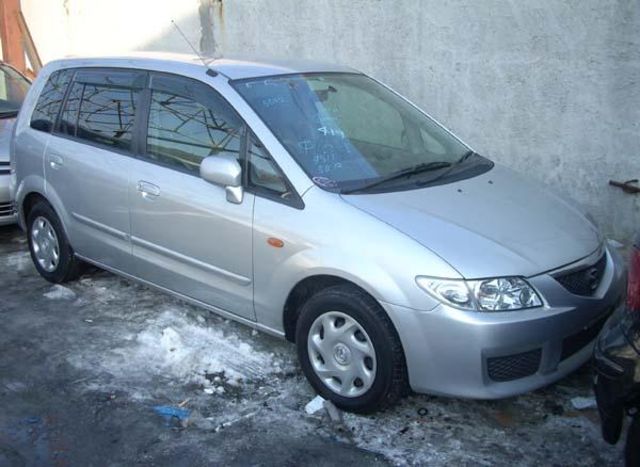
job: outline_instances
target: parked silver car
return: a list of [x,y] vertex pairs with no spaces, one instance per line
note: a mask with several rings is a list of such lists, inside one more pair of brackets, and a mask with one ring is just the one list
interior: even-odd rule
[[10,175],[9,144],[14,122],[29,88],[30,81],[10,65],[0,62],[0,226],[15,223],[16,217],[11,196],[10,183],[11,179]]
[[409,388],[418,392],[477,398],[499,398],[521,393],[555,381],[589,360],[599,328],[620,303],[625,286],[622,262],[586,215],[571,202],[476,153],[408,101],[370,77],[346,67],[300,62],[211,61],[207,67],[193,57],[147,55],[116,58],[58,60],[46,66],[34,83],[17,123],[12,149],[20,225],[27,231],[33,261],[44,278],[55,283],[75,278],[83,261],[143,282],[221,314],[296,343],[301,367],[314,389],[346,410],[367,412],[391,404]]

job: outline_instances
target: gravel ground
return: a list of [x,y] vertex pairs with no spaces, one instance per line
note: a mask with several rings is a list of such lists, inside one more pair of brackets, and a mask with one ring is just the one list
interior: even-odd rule
[[[137,464],[170,465],[336,465],[621,465],[621,446],[612,447],[601,441],[597,413],[591,405],[590,370],[588,366],[553,386],[522,396],[500,401],[474,401],[414,395],[389,411],[369,416],[344,415],[334,422],[324,410],[308,415],[303,407],[316,396],[299,371],[293,346],[169,297],[162,293],[98,270],[88,271],[79,281],[56,287],[40,278],[32,265],[23,235],[15,228],[0,229],[0,465],[126,465]],[[588,408],[577,411],[571,401],[582,397]],[[157,411],[176,409],[178,416],[164,418]]]

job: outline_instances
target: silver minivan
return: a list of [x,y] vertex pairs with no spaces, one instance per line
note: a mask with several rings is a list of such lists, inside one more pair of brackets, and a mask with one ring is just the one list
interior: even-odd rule
[[301,368],[316,391],[343,409],[364,412],[386,407],[408,391],[473,398],[500,398],[528,391],[557,380],[589,360],[598,330],[620,304],[625,286],[622,262],[587,215],[578,207],[531,180],[481,156],[400,95],[370,77],[346,67],[305,62],[249,61],[221,59],[204,64],[194,56],[144,55],[129,57],[69,59],[49,63],[34,82],[18,119],[12,144],[16,207],[37,269],[47,281],[62,282],[76,278],[83,261],[140,281],[226,316],[296,343]]

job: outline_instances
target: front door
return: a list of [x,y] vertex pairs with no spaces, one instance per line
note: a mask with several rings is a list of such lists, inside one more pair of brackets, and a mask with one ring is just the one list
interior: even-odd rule
[[149,87],[145,94],[145,107],[148,111],[147,121],[143,124],[147,129],[139,158],[131,162],[129,187],[132,249],[137,276],[167,289],[240,316],[253,320],[252,223],[254,196],[248,192],[240,205],[227,202],[224,188],[208,183],[199,177],[199,165],[204,157],[231,154],[239,158],[244,145],[245,128],[241,120],[223,99],[210,87],[197,81],[172,75],[152,74]]

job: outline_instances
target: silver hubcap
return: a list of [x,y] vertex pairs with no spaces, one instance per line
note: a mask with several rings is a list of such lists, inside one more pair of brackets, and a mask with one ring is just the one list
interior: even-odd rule
[[330,311],[321,315],[313,322],[308,335],[308,352],[311,365],[315,373],[329,389],[343,397],[357,397],[367,392],[373,384],[376,374],[376,357],[373,345],[368,335],[364,329],[357,321],[347,314],[336,311]]
[[34,220],[31,230],[31,237],[33,249],[37,261],[42,268],[48,272],[52,272],[58,267],[60,254],[58,239],[54,229],[46,218],[40,216]]

